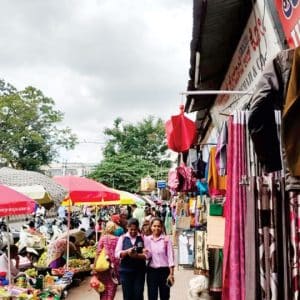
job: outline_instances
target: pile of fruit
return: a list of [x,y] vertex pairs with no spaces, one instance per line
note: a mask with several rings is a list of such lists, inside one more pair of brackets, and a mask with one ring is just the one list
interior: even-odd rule
[[89,271],[91,270],[90,263],[89,259],[70,259],[69,262],[69,268],[70,270],[74,270],[76,272],[82,272]]
[[95,245],[96,246],[92,246],[82,247],[80,248],[82,257],[86,258],[87,259],[91,259],[95,258],[96,254],[96,250],[97,246]]
[[34,266],[38,268],[46,268],[47,266],[47,252],[45,252],[47,251],[43,252],[38,261]]
[[36,270],[37,269],[32,268],[31,269],[27,269],[25,272],[25,273],[28,277],[35,278],[37,277],[38,273]]

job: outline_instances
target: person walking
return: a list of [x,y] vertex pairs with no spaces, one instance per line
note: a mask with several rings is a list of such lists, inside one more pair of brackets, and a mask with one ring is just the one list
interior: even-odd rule
[[98,243],[97,252],[95,260],[96,263],[98,256],[104,247],[107,256],[108,256],[110,263],[110,269],[106,271],[102,272],[95,272],[99,280],[104,284],[105,288],[104,292],[100,293],[100,300],[113,300],[115,296],[117,288],[118,283],[118,279],[119,259],[115,257],[115,251],[118,239],[119,238],[113,234],[116,229],[116,225],[113,221],[108,221],[105,228],[104,233],[101,237]]
[[137,219],[132,218],[128,221],[127,228],[127,232],[119,238],[116,249],[115,254],[116,258],[120,258],[120,277],[122,286],[123,296],[123,300],[144,300],[143,296],[145,279],[146,265],[145,261],[147,257],[144,247],[144,243],[143,239],[139,233],[139,223]]
[[170,288],[174,283],[174,253],[171,241],[168,236],[164,235],[164,230],[163,221],[159,218],[154,218],[151,222],[151,229],[152,235],[144,237],[145,243],[145,247],[149,252],[149,262],[147,270],[147,278],[148,296],[148,300],[158,300],[158,291],[160,296],[160,300],[166,300],[170,299]]

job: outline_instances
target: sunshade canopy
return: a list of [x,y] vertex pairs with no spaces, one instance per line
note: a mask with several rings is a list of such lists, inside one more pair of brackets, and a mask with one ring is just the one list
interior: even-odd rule
[[15,215],[29,214],[33,212],[35,210],[35,206],[36,204],[34,200],[30,198],[25,195],[18,192],[6,186],[2,185],[0,185],[0,217]]
[[84,177],[70,176],[57,176],[53,178],[56,182],[64,187],[69,193],[69,198],[72,203],[89,204],[95,202],[107,202],[121,199],[120,196],[111,189],[103,184],[93,180]]
[[51,198],[42,185],[33,185],[31,186],[8,186],[11,188],[35,200],[36,200],[37,203],[41,205],[53,203],[52,199]]
[[37,172],[21,170],[17,170],[5,167],[0,169],[0,184],[4,184],[10,186],[19,186],[17,187],[38,185],[42,186],[56,204],[59,205],[65,197],[67,193],[65,189],[60,185],[55,182],[49,177],[41,173]]

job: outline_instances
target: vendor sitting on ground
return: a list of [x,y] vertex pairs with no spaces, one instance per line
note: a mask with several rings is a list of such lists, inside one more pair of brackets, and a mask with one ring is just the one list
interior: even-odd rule
[[[11,256],[10,262],[11,277],[15,277],[18,275],[19,271],[19,264],[18,247],[15,245],[10,245],[10,258]],[[0,272],[6,273],[6,278],[8,278],[8,254],[8,249],[6,246],[5,253],[0,256]]]
[[[67,253],[67,239],[63,238],[62,239],[58,239],[49,244],[47,254],[47,264],[49,268],[58,268],[62,267],[66,264],[66,260],[65,257]],[[70,257],[75,256],[80,256],[80,255],[77,250],[75,244],[76,240],[74,236],[70,236],[69,239],[69,255]]]

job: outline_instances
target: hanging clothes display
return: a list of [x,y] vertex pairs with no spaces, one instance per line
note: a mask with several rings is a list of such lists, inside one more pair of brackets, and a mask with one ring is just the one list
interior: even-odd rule
[[[283,228],[279,235],[278,241],[276,249],[278,252],[277,256],[280,261],[277,266],[283,266],[278,279],[279,284],[277,294],[274,294],[274,285],[275,281],[270,280],[265,282],[267,285],[263,287],[268,294],[263,294],[266,299],[275,299],[294,300],[299,299],[300,282],[299,277],[300,271],[299,226],[300,212],[299,207],[300,181],[300,144],[299,140],[300,120],[299,116],[300,112],[300,87],[299,80],[300,58],[300,47],[294,49],[281,51],[266,67],[262,77],[252,98],[249,105],[250,110],[249,121],[249,132],[253,141],[255,151],[259,160],[265,171],[271,172],[283,169],[283,173],[285,178],[285,186],[281,184],[281,191],[283,204],[277,199],[272,203],[280,203],[280,215],[282,223],[274,223]],[[282,126],[279,135],[276,123],[278,115],[274,117],[274,109],[279,109],[282,113]],[[284,227],[280,224],[288,224]],[[282,248],[278,247],[281,243]],[[287,191],[286,195],[283,193]],[[290,205],[283,205],[287,203]]]
[[211,196],[224,195],[225,195],[226,191],[226,176],[220,176],[218,172],[216,161],[216,148],[215,146],[211,148],[210,153],[208,169],[208,179],[209,193]]
[[247,174],[246,165],[246,144],[245,140],[246,136],[246,112],[235,112],[228,122],[228,141],[227,164],[227,186],[225,208],[225,239],[224,250],[223,273],[223,281],[222,300],[245,300],[245,238],[244,234],[245,226],[246,202],[246,190],[245,186],[240,184],[241,179]]

